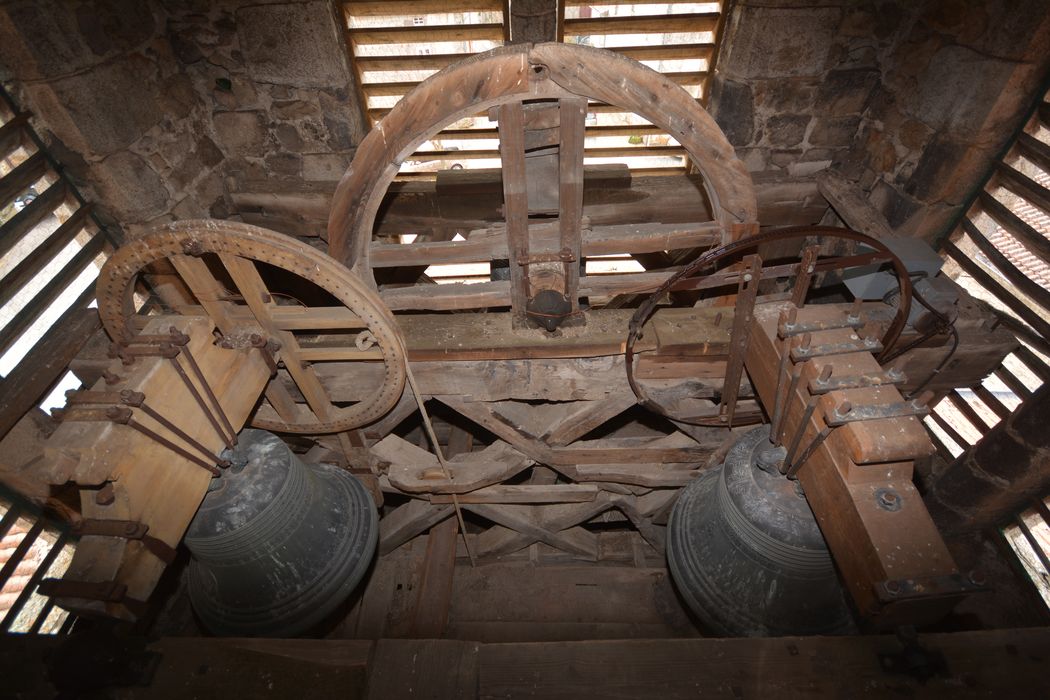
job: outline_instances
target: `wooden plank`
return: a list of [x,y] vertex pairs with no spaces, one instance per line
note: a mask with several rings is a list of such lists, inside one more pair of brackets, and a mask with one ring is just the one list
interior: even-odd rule
[[1024,345],[1019,345],[1013,352],[1021,362],[1044,382],[1050,382],[1050,368],[1044,360]]
[[473,698],[477,695],[478,643],[449,640],[412,640],[382,639],[377,641],[369,665],[367,699],[372,700],[388,700],[392,698]]
[[1022,401],[1032,396],[1032,391],[1004,365],[996,369],[993,373],[1001,381]]
[[422,638],[441,638],[444,634],[451,599],[456,555],[456,540],[458,533],[458,519],[449,518],[430,528],[417,591],[412,627],[412,636]]
[[[599,491],[598,487],[590,484],[552,484],[547,486],[525,485],[496,485],[483,488],[457,496],[459,503],[504,504],[525,504],[587,502],[595,499]],[[445,494],[432,494],[429,501],[434,504],[444,504],[453,503],[453,496]]]
[[573,19],[564,19],[564,32],[566,36],[606,35],[619,34],[699,33],[712,32],[716,29],[720,13],[712,13],[678,13],[659,16],[646,15],[626,16],[615,16]]
[[583,185],[584,135],[586,112],[586,99],[559,99],[560,130],[560,142],[558,155],[559,169],[559,250],[569,252],[573,259],[563,264],[564,292],[571,304],[571,312],[579,311],[579,283],[580,261],[582,257],[581,224],[584,191]]
[[[700,192],[698,178],[679,173],[646,176],[635,169],[615,175],[629,179],[622,192],[609,192],[609,180],[594,166],[584,166],[584,215],[592,227],[636,223],[680,223],[710,221],[711,215]],[[448,189],[438,182],[394,183],[384,197],[381,216],[376,220],[376,234],[382,236],[427,230],[439,221],[457,230],[470,231],[502,222],[502,181],[498,170],[485,169],[484,182],[474,184],[468,189],[457,185]],[[244,190],[230,194],[235,211],[243,215],[256,214],[282,221],[303,221],[302,235],[320,235],[330,207],[333,183],[320,185],[310,190],[291,189],[273,190],[273,183],[251,182]],[[788,179],[785,175],[756,173],[754,177],[760,219],[769,226],[812,224],[819,220],[827,205],[812,178]]]
[[1037,313],[1003,286],[968,256],[951,242],[947,241],[942,245],[945,252],[966,272],[979,284],[996,297],[1004,304],[1045,338],[1050,339],[1050,324]]
[[1004,420],[1008,418],[1011,412],[1009,408],[1005,406],[999,398],[983,384],[979,383],[970,388],[984,404],[995,413],[1000,420]]
[[[6,353],[22,335],[67,289],[83,271],[93,264],[96,257],[102,252],[105,242],[101,235],[95,235],[79,252],[50,279],[48,284],[29,301],[0,331],[0,353]],[[94,297],[94,288],[89,285],[75,304],[81,304],[81,299],[85,300]]]
[[484,41],[503,42],[503,24],[491,24],[437,25],[427,25],[404,27],[351,29],[347,31],[355,45],[377,45],[450,42]]
[[0,126],[0,158],[6,158],[17,146],[21,144],[24,138],[24,133],[23,128],[28,122],[29,112],[20,112]]
[[[80,208],[51,234],[48,238],[35,248],[1,279],[3,283],[0,287],[0,305],[6,304],[29,282],[63,249],[84,229],[90,212],[93,206],[89,204]],[[4,248],[9,239],[0,237],[0,249]],[[12,246],[18,240],[11,238]]]
[[1050,291],[1043,287],[1021,271],[991,242],[984,235],[972,222],[969,218],[963,218],[962,227],[966,234],[999,272],[1020,291],[1045,308],[1050,309]]
[[1017,216],[998,200],[986,191],[982,191],[978,198],[980,208],[991,217],[1003,228],[1008,232],[1032,254],[1036,256],[1046,264],[1050,264],[1050,241],[1040,232],[1036,230]]
[[571,507],[561,505],[543,506],[478,504],[462,503],[462,508],[511,529],[535,541],[541,541],[551,546],[580,556],[590,560],[597,560],[597,535],[584,531],[567,532],[568,528],[560,529],[549,529],[544,521],[544,510]]
[[528,199],[524,145],[524,115],[521,103],[515,102],[498,107],[498,119],[500,138],[499,150],[502,161],[504,210],[509,254],[510,280],[509,296],[515,320],[524,324],[526,308],[529,297],[528,268],[525,263],[529,256]]
[[381,56],[354,56],[354,62],[360,72],[379,71],[403,71],[426,70],[439,70],[447,66],[465,59],[473,55],[469,53],[457,53],[453,54],[403,55]]
[[693,43],[691,44],[675,44],[644,46],[612,47],[607,49],[639,61],[676,60],[698,59],[710,61],[716,45],[712,43]]
[[935,423],[944,431],[949,438],[958,445],[961,449],[966,450],[970,445],[969,441],[964,438],[957,430],[954,426],[949,423],[936,409],[930,411],[930,416]]
[[999,162],[996,166],[996,175],[999,181],[1009,190],[1046,212],[1050,213],[1050,191],[1031,178],[1003,162]]
[[894,235],[892,230],[881,213],[874,207],[856,184],[848,180],[836,170],[825,170],[817,176],[816,181],[821,193],[847,226],[852,229],[879,239]]
[[[598,226],[582,230],[582,255],[587,256],[650,252],[706,247],[717,244],[720,240],[721,228],[716,222],[699,222],[692,224],[631,224]],[[430,264],[458,264],[508,258],[506,228],[498,225],[486,230],[473,232],[463,241],[398,244],[372,243],[370,253],[373,267],[399,267],[425,260]],[[541,245],[547,242],[554,243],[553,234],[557,224],[543,223],[529,226],[529,238]]]
[[433,505],[423,500],[412,499],[385,516],[380,520],[379,554],[387,554],[433,525],[453,515],[453,507],[449,505]]
[[504,8],[502,0],[371,0],[355,1],[346,6],[347,15],[353,17],[395,17],[399,20],[404,16],[418,16],[423,15],[468,12],[502,12]]
[[953,390],[946,397],[949,403],[972,425],[975,430],[983,436],[993,427],[987,419],[981,416],[975,408],[957,390]]
[[[24,415],[42,400],[86,342],[102,327],[97,310],[74,305],[55,324],[12,371],[0,381],[0,440],[4,437]],[[30,455],[21,455],[27,459]]]
[[1043,694],[1046,680],[1040,663],[1050,652],[1050,630],[1037,628],[919,635],[918,645],[945,654],[946,673],[922,680],[907,674],[889,674],[880,662],[880,654],[901,655],[903,646],[893,636],[867,636],[746,639],[611,640],[606,641],[488,644],[480,647],[478,696],[484,698],[542,697],[551,700],[617,697],[621,699],[658,697],[670,700],[701,697],[732,698],[885,697],[898,694],[918,698],[1036,697]]
[[612,394],[602,400],[577,402],[570,414],[560,420],[543,434],[539,438],[551,446],[562,446],[570,443],[635,405],[637,400],[633,393]]
[[13,216],[0,227],[0,256],[6,255],[8,251],[20,242],[24,236],[32,230],[46,218],[66,199],[67,187],[64,179],[54,183],[38,196],[27,206]]
[[1018,135],[1017,144],[1020,154],[1040,168],[1045,173],[1050,173],[1050,146],[1037,138],[1026,133],[1022,133]]
[[43,154],[38,151],[0,179],[0,206],[5,206],[43,176],[47,170],[47,162]]

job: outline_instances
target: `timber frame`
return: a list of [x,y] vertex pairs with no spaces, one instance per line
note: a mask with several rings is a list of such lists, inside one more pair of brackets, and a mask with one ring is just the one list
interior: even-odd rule
[[[363,480],[385,513],[380,525],[381,554],[426,531],[460,534],[468,557],[501,556],[540,542],[589,561],[601,557],[599,538],[588,526],[601,519],[628,522],[653,549],[663,552],[666,520],[679,490],[702,470],[718,466],[743,427],[771,419],[790,455],[783,472],[802,483],[859,610],[882,626],[932,618],[976,585],[959,573],[911,484],[912,463],[934,451],[920,423],[926,405],[910,396],[931,364],[892,373],[873,357],[900,338],[907,313],[907,279],[898,260],[876,241],[850,231],[837,234],[865,243],[874,251],[835,257],[804,237],[828,234],[827,228],[758,233],[758,198],[749,174],[712,118],[674,82],[622,56],[578,46],[543,44],[500,48],[440,71],[407,96],[366,137],[334,195],[326,229],[332,258],[282,234],[230,222],[179,222],[121,250],[100,277],[99,304],[116,355],[83,360],[78,371],[98,394],[142,343],[155,345],[143,364],[160,364],[171,327],[189,337],[210,381],[236,394],[236,406],[220,410],[236,428],[249,424],[296,434],[308,459],[340,462]],[[456,241],[447,238],[404,245],[375,240],[380,209],[399,164],[430,134],[460,117],[488,109],[498,116],[503,157],[502,217]],[[701,177],[692,222],[597,223],[586,216],[582,140],[588,99],[632,109],[675,137],[689,153]],[[153,496],[121,490],[142,485],[99,454],[91,430],[65,423],[42,474],[48,484],[75,480],[84,490],[86,515],[117,512],[157,533],[169,549],[176,545],[206,490],[206,471],[185,463],[163,477],[192,482],[150,520]],[[85,553],[68,584],[63,597],[87,609],[130,618],[158,580],[162,560],[143,543],[101,534],[100,556]],[[901,307],[835,303],[808,305],[816,278],[826,272],[887,259],[895,265],[902,289]],[[164,313],[137,317],[124,306],[136,272],[165,258],[174,270]],[[968,360],[952,369],[958,384],[977,383],[1012,349],[977,316],[961,320],[976,329]],[[434,262],[509,261],[509,279],[473,285],[430,285],[422,269]],[[654,269],[625,275],[580,275],[585,256],[610,253],[655,257]],[[537,328],[531,304],[544,289],[563,295],[573,322]],[[197,414],[191,434],[218,463],[219,435]],[[322,289],[302,302],[281,274],[290,273]],[[175,395],[138,377],[120,376],[129,392]],[[408,280],[384,286],[376,272],[385,268],[407,269]],[[938,350],[948,342],[944,333],[917,339]],[[117,500],[90,493],[116,483]],[[195,413],[185,396],[174,415]],[[233,371],[252,374],[231,390]],[[545,202],[538,183],[556,184]]]

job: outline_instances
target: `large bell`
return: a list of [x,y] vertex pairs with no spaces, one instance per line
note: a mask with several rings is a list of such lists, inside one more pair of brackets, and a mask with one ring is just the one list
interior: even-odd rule
[[730,450],[722,467],[704,473],[682,490],[668,525],[667,556],[674,583],[691,609],[712,630],[725,636],[766,636],[850,633],[855,628],[824,539],[800,489],[771,466],[759,467],[759,456],[772,448],[767,425],[744,434]]
[[346,599],[367,570],[375,551],[378,534],[378,518],[373,502],[363,485],[343,469],[327,465],[304,465],[276,435],[251,428],[240,433],[238,444],[228,455],[232,466],[214,481],[184,539],[193,556],[188,573],[189,597],[206,629],[218,635],[288,637],[304,633],[317,624]]

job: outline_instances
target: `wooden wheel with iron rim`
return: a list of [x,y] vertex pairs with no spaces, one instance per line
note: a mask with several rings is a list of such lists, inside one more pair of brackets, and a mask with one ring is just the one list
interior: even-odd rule
[[[168,260],[220,332],[226,345],[244,347],[268,338],[283,369],[266,389],[266,398],[251,423],[255,427],[278,432],[317,434],[341,432],[374,422],[387,413],[402,395],[406,376],[404,348],[393,316],[370,288],[331,257],[291,237],[251,225],[217,220],[192,220],[161,226],[120,248],[104,265],[96,285],[100,316],[107,331],[118,344],[133,339],[133,293],[137,275],[148,265]],[[313,365],[330,361],[375,363],[375,389],[368,399],[349,405],[334,405]],[[287,381],[293,383],[307,403],[297,403]],[[310,300],[292,305],[281,305],[280,300],[294,297]]]
[[[486,262],[509,259],[509,281],[495,281],[458,290],[412,287],[384,290],[384,299],[393,310],[427,309],[439,310],[511,306],[517,315],[544,285],[538,270],[556,279],[552,287],[563,294],[575,312],[579,297],[587,295],[589,279],[580,280],[580,262],[589,255],[696,249],[733,241],[757,232],[757,203],[749,174],[718,126],[689,93],[665,76],[625,56],[585,46],[552,43],[510,46],[479,54],[436,73],[403,97],[364,139],[335,193],[327,231],[331,254],[373,285],[377,268],[422,264]],[[454,122],[492,109],[497,116],[506,226],[497,234],[424,244],[386,245],[373,243],[373,231],[382,200],[402,164],[420,145]],[[583,231],[583,159],[589,101],[608,104],[643,117],[678,141],[702,177],[703,194],[695,192],[699,203],[706,199],[712,218],[683,233],[652,227],[627,231]],[[554,208],[542,213],[546,222],[531,221],[535,177],[526,188],[526,150],[533,159],[536,147],[558,147],[550,179],[556,187]],[[530,127],[530,108],[547,106],[554,113],[541,130]]]

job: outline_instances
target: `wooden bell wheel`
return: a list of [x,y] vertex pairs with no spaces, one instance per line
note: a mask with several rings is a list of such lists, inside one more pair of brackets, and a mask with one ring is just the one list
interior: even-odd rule
[[[600,294],[607,282],[580,277],[581,262],[591,255],[653,253],[702,248],[733,241],[757,232],[757,205],[750,176],[715,122],[685,90],[661,74],[623,55],[579,45],[548,44],[508,46],[472,57],[432,75],[403,98],[362,142],[334,197],[327,231],[331,254],[373,285],[377,268],[445,263],[508,261],[509,279],[470,285],[415,286],[384,290],[383,298],[393,310],[443,310],[511,306],[515,319],[544,312],[533,308],[541,292],[549,290],[561,295],[566,317],[578,311],[579,298]],[[466,240],[394,245],[372,241],[380,203],[402,164],[419,146],[456,121],[487,111],[497,119],[502,176],[504,226],[470,234]],[[584,215],[584,143],[589,103],[604,103],[641,116],[678,141],[701,176],[703,195],[712,218],[691,226],[640,225],[592,227]],[[638,293],[660,284],[655,279],[644,282]],[[536,196],[543,188],[554,189],[549,197]],[[544,167],[539,156],[553,156]]]
[[[226,221],[184,221],[162,226],[120,248],[104,265],[96,285],[100,316],[107,331],[117,344],[133,341],[133,294],[137,275],[147,266],[168,259],[200,306],[187,313],[206,313],[215,323],[225,346],[245,347],[269,341],[269,350],[283,367],[266,389],[266,400],[258,409],[251,425],[276,432],[319,434],[341,432],[371,423],[386,414],[402,396],[406,375],[403,345],[393,317],[374,292],[334,259],[288,236],[254,226]],[[330,361],[374,364],[375,386],[366,399],[347,405],[334,405],[313,365]],[[287,384],[289,379],[307,403],[297,403]]]

